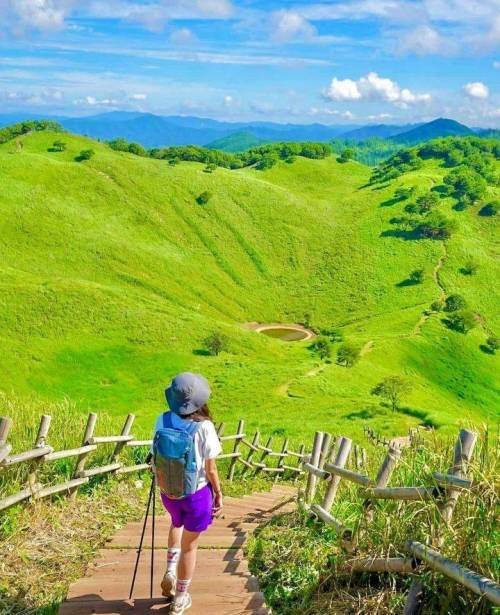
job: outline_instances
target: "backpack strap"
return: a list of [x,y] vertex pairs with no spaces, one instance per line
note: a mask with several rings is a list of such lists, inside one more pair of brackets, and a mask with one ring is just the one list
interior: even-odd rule
[[167,410],[162,416],[163,428],[166,429],[172,429],[173,427],[171,412]]

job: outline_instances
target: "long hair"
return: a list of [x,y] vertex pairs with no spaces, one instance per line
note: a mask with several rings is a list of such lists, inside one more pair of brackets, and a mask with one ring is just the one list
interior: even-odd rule
[[208,405],[204,404],[201,408],[185,417],[186,418],[194,421],[199,422],[207,420],[214,422],[210,412]]

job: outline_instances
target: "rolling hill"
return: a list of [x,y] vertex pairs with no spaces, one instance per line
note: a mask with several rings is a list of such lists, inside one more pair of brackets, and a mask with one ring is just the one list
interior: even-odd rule
[[251,131],[241,131],[239,132],[232,133],[227,136],[214,140],[206,145],[207,148],[217,150],[229,152],[241,152],[269,142],[267,140],[258,138]]
[[453,136],[465,136],[474,134],[473,130],[460,123],[450,119],[439,118],[433,121],[416,127],[406,132],[401,133],[391,137],[392,141],[409,146],[430,140],[435,138]]
[[[498,407],[498,356],[479,350],[491,331],[498,333],[498,291],[490,282],[498,276],[497,246],[498,218],[478,216],[478,205],[458,213],[451,197],[442,196],[439,207],[458,223],[458,230],[448,241],[417,240],[395,231],[390,220],[403,214],[405,203],[394,197],[397,187],[428,189],[439,185],[448,170],[435,158],[424,161],[422,167],[381,183],[370,182],[371,169],[355,162],[338,163],[333,156],[320,161],[298,157],[292,165],[281,161],[265,172],[251,168],[203,173],[204,165],[187,161],[172,167],[165,162],[118,152],[87,138],[65,134],[66,151],[50,151],[59,134],[40,131],[0,145],[1,202],[0,233],[0,390],[19,399],[73,400],[81,413],[93,409],[119,414],[134,411],[146,434],[163,403],[163,387],[176,372],[188,369],[205,373],[214,386],[213,405],[217,418],[232,421],[244,416],[249,428],[286,433],[298,441],[320,428],[357,436],[366,422],[386,434],[403,434],[409,426],[424,422],[446,430],[463,421],[493,421]],[[248,322],[301,322],[308,320],[315,329],[340,329],[347,341],[363,348],[361,360],[352,369],[319,360],[306,343],[283,343],[243,327]],[[467,336],[444,327],[442,314],[425,312],[440,295],[442,286],[447,294],[461,293],[481,320]],[[401,411],[391,412],[370,395],[371,388],[385,376],[405,374],[413,383],[413,390]],[[207,357],[203,339],[214,331],[222,331],[229,339],[229,352]],[[460,270],[472,255],[480,267],[475,275],[463,275]],[[90,161],[75,162],[79,152],[92,147],[96,154]],[[423,268],[423,284],[407,283],[409,274]],[[198,204],[197,197],[206,190],[213,195],[205,205]],[[489,196],[498,197],[498,188],[488,186]]]

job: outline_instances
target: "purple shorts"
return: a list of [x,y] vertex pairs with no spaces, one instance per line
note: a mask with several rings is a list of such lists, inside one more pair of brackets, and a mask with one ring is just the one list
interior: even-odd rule
[[213,516],[213,494],[211,486],[208,484],[196,492],[181,499],[170,499],[161,492],[161,498],[164,506],[171,516],[173,527],[183,527],[187,530],[193,532],[203,532],[212,524]]

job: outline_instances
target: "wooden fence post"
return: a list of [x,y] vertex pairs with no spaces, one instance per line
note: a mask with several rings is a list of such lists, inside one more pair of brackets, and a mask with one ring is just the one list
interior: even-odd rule
[[[97,419],[97,413],[90,413],[88,417],[83,439],[82,446],[87,445],[94,432]],[[80,477],[80,473],[84,470],[86,459],[89,453],[90,452],[86,452],[79,455],[76,462],[73,477],[75,479]],[[71,498],[74,500],[76,497],[77,489],[71,490]]]
[[8,438],[13,422],[10,417],[0,417],[0,463],[8,456],[12,449],[11,445],[7,443]]
[[260,447],[264,449],[260,459],[259,461],[254,463],[256,467],[256,469],[254,475],[255,476],[260,473],[265,466],[264,461],[269,454],[269,453],[273,438],[274,437],[270,436],[267,441],[264,447]]
[[[135,419],[135,414],[128,414],[125,422],[121,432],[121,436],[129,436],[130,432]],[[122,450],[127,444],[124,440],[123,442],[117,442],[115,446],[114,450],[110,458],[110,463],[115,462]]]
[[247,466],[246,463],[242,469],[242,474],[246,473],[247,469],[251,466],[253,457],[256,451],[256,448],[259,442],[260,432],[256,431],[251,441],[249,450],[248,454],[246,458]]
[[[478,434],[467,430],[461,430],[455,446],[452,466],[448,469],[448,474],[462,478],[464,477],[474,449]],[[453,512],[456,505],[460,490],[451,487],[446,490],[446,500],[442,508],[441,513],[444,521],[449,525]]]
[[320,457],[317,468],[323,469],[328,459],[330,452],[330,445],[332,438],[331,434],[327,432],[324,432],[323,437],[321,448]]
[[[289,442],[288,438],[284,438],[283,445],[281,450],[281,454],[284,455],[287,451],[288,446]],[[285,462],[285,457],[280,455],[277,466],[278,468],[282,468]],[[282,473],[276,471],[275,482],[277,482],[279,478]]]
[[218,425],[216,432],[217,430],[217,436],[220,438],[223,434],[225,428],[225,424],[226,423],[222,422]]
[[[35,441],[35,448],[42,448],[46,446],[46,440],[51,422],[51,415],[42,415],[39,427]],[[36,494],[37,488],[36,479],[36,475],[39,465],[43,460],[43,456],[32,461],[32,466],[28,476],[28,485],[32,493],[33,498]]]
[[[322,508],[328,512],[330,512],[341,478],[339,475],[331,475],[331,479],[322,505]],[[352,440],[341,436],[339,446],[334,465],[341,467],[345,467],[352,445]]]
[[[236,438],[233,449],[233,453],[238,453],[241,444],[241,440],[244,433],[244,420],[240,419],[238,423],[237,435],[242,436],[238,438]],[[233,480],[236,464],[238,459],[236,456],[231,459],[230,466],[228,473],[228,480],[231,481]]]
[[[320,459],[323,437],[324,436],[323,432],[316,432],[315,434],[313,446],[310,463],[314,466],[317,467]],[[313,500],[316,488],[317,477],[309,471],[307,482],[305,496],[305,500],[306,504],[310,504]]]

